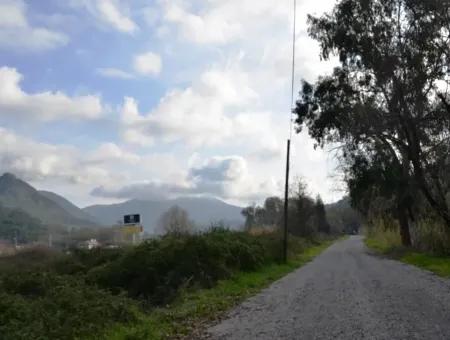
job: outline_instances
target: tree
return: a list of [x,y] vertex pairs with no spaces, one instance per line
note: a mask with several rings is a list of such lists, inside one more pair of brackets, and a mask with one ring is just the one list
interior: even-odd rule
[[322,58],[327,59],[333,54],[339,56],[340,66],[335,69],[332,75],[319,78],[316,84],[303,83],[301,94],[295,110],[298,129],[306,126],[319,147],[331,143],[340,145],[343,157],[346,161],[347,178],[362,178],[374,171],[374,165],[381,160],[383,165],[377,172],[381,175],[373,182],[382,190],[389,188],[386,184],[393,181],[396,185],[390,188],[389,195],[395,199],[397,215],[402,228],[404,242],[408,243],[409,225],[416,189],[423,196],[428,204],[450,229],[450,211],[448,198],[449,182],[442,173],[443,168],[448,169],[450,145],[450,99],[447,89],[450,84],[450,18],[449,3],[437,0],[341,0],[332,12],[319,18],[309,16],[309,34],[321,44]]
[[328,222],[326,213],[325,206],[319,194],[316,199],[314,208],[315,212],[315,216],[317,228],[318,231],[324,233],[329,234],[331,230],[330,225]]
[[277,226],[281,226],[281,224],[283,217],[283,206],[284,208],[283,200],[278,197],[270,197],[265,200],[264,205],[265,217],[265,221],[264,221],[266,225]]
[[158,228],[163,234],[184,235],[189,234],[193,232],[194,226],[193,222],[189,218],[188,212],[175,205],[167,211],[161,215],[158,224]]
[[244,216],[245,220],[245,228],[248,230],[252,228],[256,223],[256,209],[255,205],[254,205],[247,207],[242,210],[241,213]]
[[299,178],[293,186],[294,190],[290,193],[289,204],[289,212],[288,227],[290,232],[295,235],[303,237],[307,237],[311,236],[317,232],[317,230],[313,221],[314,213],[314,201],[307,192],[307,185]]
[[241,213],[246,219],[245,225],[247,229],[257,226],[263,227],[264,226],[280,226],[282,221],[283,213],[283,202],[280,198],[276,197],[268,197],[265,201],[263,207],[258,206],[254,205],[244,208]]

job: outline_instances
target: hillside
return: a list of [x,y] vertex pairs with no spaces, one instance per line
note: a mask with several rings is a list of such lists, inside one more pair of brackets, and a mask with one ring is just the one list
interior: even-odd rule
[[25,212],[19,209],[14,209],[6,208],[0,205],[0,239],[7,240],[13,243],[15,238],[19,243],[35,241],[45,232],[45,229],[38,220],[30,216]]
[[51,200],[62,208],[75,218],[82,220],[89,221],[96,224],[98,223],[95,218],[84,211],[65,198],[55,193],[47,191],[41,190],[40,189],[39,193],[44,196]]
[[87,213],[97,219],[101,224],[108,225],[115,224],[126,214],[138,213],[142,215],[143,220],[143,224],[148,232],[153,232],[157,225],[159,217],[172,206],[177,205],[187,211],[191,219],[200,227],[207,227],[211,222],[218,221],[223,221],[232,227],[236,228],[243,224],[244,220],[241,214],[242,207],[230,205],[217,199],[207,198],[179,198],[174,200],[158,201],[131,200],[119,204],[90,206],[82,209]]
[[74,216],[52,200],[42,194],[30,185],[9,173],[5,173],[0,179],[0,204],[7,208],[20,209],[32,217],[40,220],[43,224],[52,225],[61,225],[74,227],[91,226],[95,223]]

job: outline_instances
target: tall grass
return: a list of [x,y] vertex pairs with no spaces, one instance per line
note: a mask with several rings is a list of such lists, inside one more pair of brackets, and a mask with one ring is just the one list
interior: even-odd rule
[[[441,223],[435,219],[423,219],[410,224],[410,231],[412,240],[413,248],[420,251],[427,252],[432,254],[445,256],[450,255],[450,231]],[[374,220],[366,229],[367,240],[368,244],[380,251],[385,252],[396,249],[401,249],[402,245],[401,240],[398,223],[392,219],[386,218],[379,218]]]
[[400,238],[399,228],[398,224],[394,221],[389,219],[383,218],[379,218],[373,220],[370,225],[366,227],[366,235],[367,237],[366,242],[370,247],[375,249],[380,252],[385,253],[402,247],[401,236]]
[[444,224],[432,219],[425,219],[427,220],[422,220],[415,224],[412,229],[412,236],[415,248],[419,250],[424,251],[430,252],[437,255],[445,255],[450,256],[450,231]]

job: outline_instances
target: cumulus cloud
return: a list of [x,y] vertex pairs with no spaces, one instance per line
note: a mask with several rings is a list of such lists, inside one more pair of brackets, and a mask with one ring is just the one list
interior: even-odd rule
[[220,157],[216,156],[205,160],[199,164],[191,167],[185,177],[181,177],[176,181],[167,182],[158,180],[144,181],[122,186],[118,185],[104,186],[98,186],[90,193],[96,197],[122,199],[163,200],[183,196],[211,196],[226,200],[231,200],[237,202],[244,202],[250,200],[260,200],[263,198],[276,193],[278,189],[277,184],[272,180],[258,181],[249,175],[247,166],[247,162],[243,157],[237,156]]
[[99,68],[96,70],[97,74],[98,74],[104,77],[109,78],[128,79],[132,79],[136,77],[132,74],[128,72],[119,69],[113,68]]
[[101,183],[112,179],[107,169],[97,166],[84,163],[84,154],[72,146],[41,143],[29,138],[18,135],[11,131],[0,127],[0,167],[3,172],[11,172],[29,181],[40,181],[49,178],[63,180],[68,183],[80,184],[87,183]]
[[42,27],[34,27],[29,23],[26,15],[27,7],[25,3],[21,0],[0,0],[0,49],[6,50],[33,51],[41,51],[53,49],[67,44],[69,40],[65,34]]
[[189,12],[179,4],[171,1],[172,2],[166,2],[165,13],[165,19],[169,22],[178,26],[179,26],[179,31],[182,37],[189,41],[202,44],[205,43],[218,43],[222,44],[227,42],[239,35],[242,29],[240,24],[236,22],[231,22],[218,11],[212,11],[202,15]]
[[130,18],[129,14],[130,10],[126,1],[114,0],[70,0],[70,4],[74,7],[79,8],[83,8],[88,11],[91,15],[105,25],[111,27],[120,32],[127,33],[134,33],[139,29],[136,23]]
[[[208,1],[199,6],[193,1],[161,0],[163,17],[167,24],[174,26],[180,37],[189,42],[200,44],[225,44],[233,42],[258,38],[255,33],[264,31],[264,27],[273,34],[275,30],[286,28],[286,19],[292,17],[292,2],[288,1],[284,5],[272,0],[242,0]],[[321,13],[330,8],[335,1],[331,0],[312,1],[308,0],[299,0],[297,6],[297,14],[300,20],[298,27],[301,31],[306,31],[306,13]],[[282,29],[283,34],[289,33]]]
[[119,199],[129,199],[152,200],[161,200],[170,199],[174,197],[185,195],[191,193],[191,188],[184,186],[171,183],[166,183],[158,181],[145,181],[125,186],[121,187],[111,187],[101,186],[94,188],[91,192],[92,195],[97,197]]
[[252,128],[247,131],[243,126],[246,114],[231,114],[250,101],[257,99],[257,95],[248,85],[248,79],[246,74],[237,70],[218,70],[212,69],[205,72],[189,88],[172,90],[163,97],[158,105],[149,113],[145,115],[139,113],[138,104],[134,98],[126,98],[121,113],[124,131],[122,135],[127,142],[144,145],[149,145],[157,139],[166,142],[182,142],[194,146],[200,146],[204,144],[215,145],[227,138],[235,137],[234,133],[241,134],[248,134],[256,129]]
[[60,91],[54,92],[42,92],[34,94],[25,93],[20,86],[23,76],[14,68],[0,67],[0,115],[21,115],[29,117],[33,119],[46,121],[68,119],[95,119],[99,118],[104,110],[100,98],[93,95],[70,97]]
[[136,72],[142,75],[153,76],[157,75],[161,72],[162,68],[162,61],[159,55],[152,52],[147,52],[147,53],[136,55],[133,62],[133,67]]

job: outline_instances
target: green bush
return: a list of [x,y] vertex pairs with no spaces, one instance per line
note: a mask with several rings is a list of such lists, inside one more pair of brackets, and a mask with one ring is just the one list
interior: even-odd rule
[[[220,280],[229,278],[242,271],[254,271],[266,265],[279,262],[281,258],[281,236],[276,233],[253,235],[243,232],[234,232],[219,228],[214,228],[207,232],[194,235],[170,236],[149,240],[134,248],[86,251],[74,250],[68,255],[43,249],[37,249],[0,260],[0,339],[75,339],[96,338],[113,325],[133,323],[138,319],[143,306],[153,307],[171,302],[185,289],[210,288]],[[297,255],[306,247],[318,240],[307,240],[290,237],[290,250]]]
[[122,296],[113,296],[108,292],[89,286],[74,277],[64,276],[49,273],[33,272],[16,272],[3,277],[0,282],[0,329],[1,339],[9,340],[22,339],[69,339],[90,337],[103,332],[109,327],[117,323],[128,323],[137,320],[137,309],[133,302]]
[[120,258],[116,261],[106,263],[89,271],[87,275],[87,281],[92,284],[97,284],[114,292],[126,290],[131,297],[144,299],[153,304],[159,304],[166,303],[175,297],[179,288],[183,286],[197,286],[207,288],[213,286],[218,280],[228,278],[236,271],[251,271],[261,267],[264,263],[274,262],[279,259],[279,239],[273,236],[254,236],[243,233],[215,229],[207,233],[181,237],[167,236],[160,239],[150,240],[135,248],[129,250]]

